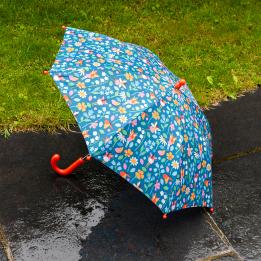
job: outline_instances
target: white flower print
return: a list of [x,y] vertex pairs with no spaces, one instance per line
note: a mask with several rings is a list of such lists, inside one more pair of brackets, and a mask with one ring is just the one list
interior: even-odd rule
[[115,84],[119,86],[120,88],[124,88],[125,89],[126,88],[125,84],[127,81],[120,79],[116,79],[115,82]]
[[127,121],[127,117],[125,115],[121,115],[120,117],[119,115],[119,119],[122,123],[126,123]]
[[126,139],[124,135],[120,132],[119,134],[118,132],[118,138],[121,142],[125,143],[123,142],[126,142]]
[[161,135],[159,139],[162,144],[165,145],[167,144],[166,139]]
[[86,92],[84,90],[80,90],[79,92],[78,90],[78,95],[82,98],[86,98]]

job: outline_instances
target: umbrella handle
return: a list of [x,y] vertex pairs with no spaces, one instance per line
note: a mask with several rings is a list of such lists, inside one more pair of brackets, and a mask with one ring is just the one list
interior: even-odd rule
[[92,158],[89,156],[87,156],[85,160],[85,158],[80,158],[73,162],[71,165],[64,169],[59,168],[57,165],[57,163],[60,159],[60,155],[58,154],[54,154],[51,159],[50,162],[53,169],[56,173],[62,176],[66,176],[72,173],[74,169],[75,169],[80,166],[84,164],[86,160],[90,160]]

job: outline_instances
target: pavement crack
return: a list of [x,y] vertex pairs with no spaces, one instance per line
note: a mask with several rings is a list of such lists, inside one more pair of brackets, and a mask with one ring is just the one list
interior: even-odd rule
[[213,160],[213,164],[218,164],[228,161],[234,160],[240,158],[245,157],[251,154],[261,153],[261,147],[255,147],[246,151],[240,152],[233,154],[230,155],[222,158],[220,159],[215,159]]
[[[243,259],[240,255],[234,248],[233,246],[228,239],[221,229],[219,227],[211,215],[208,211],[204,210],[207,215],[208,218],[207,221],[213,230],[227,246],[231,249],[228,250],[233,252],[233,256],[235,256],[238,260],[243,261]],[[213,259],[202,259],[205,260],[215,260]]]
[[6,236],[5,235],[3,227],[0,224],[0,244],[2,244],[4,250],[7,258],[8,260],[9,261],[14,261],[13,255],[11,250],[10,245],[8,241]]

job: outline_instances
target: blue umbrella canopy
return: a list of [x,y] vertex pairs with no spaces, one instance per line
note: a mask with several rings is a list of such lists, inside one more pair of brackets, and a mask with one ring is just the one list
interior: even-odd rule
[[90,155],[103,163],[142,192],[165,213],[185,208],[202,206],[212,208],[212,187],[211,164],[212,155],[210,127],[203,113],[186,84],[170,71],[166,67],[154,53],[144,47],[118,40],[98,33],[67,27],[65,32],[64,39],[50,72],[57,86],[71,110],[81,130],[89,151]]

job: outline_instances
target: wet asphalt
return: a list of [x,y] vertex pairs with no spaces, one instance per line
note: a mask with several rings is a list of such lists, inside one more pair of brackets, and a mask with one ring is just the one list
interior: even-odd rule
[[122,179],[100,163],[93,161],[81,167],[69,178],[58,177],[50,168],[49,160],[52,154],[57,152],[61,153],[61,167],[66,166],[72,161],[87,152],[81,133],[74,132],[63,132],[52,135],[45,133],[19,133],[11,135],[8,139],[0,138],[0,260],[7,260],[5,253],[9,252],[9,259],[22,260],[195,260],[210,258],[207,260],[261,260],[261,215],[260,204],[261,192],[260,188],[261,156],[260,150],[261,144],[261,88],[234,101],[228,101],[206,112],[212,127],[214,142],[214,158],[213,171],[215,212],[212,217],[202,209],[192,209],[172,213],[167,220],[163,220],[160,211],[139,192]]

